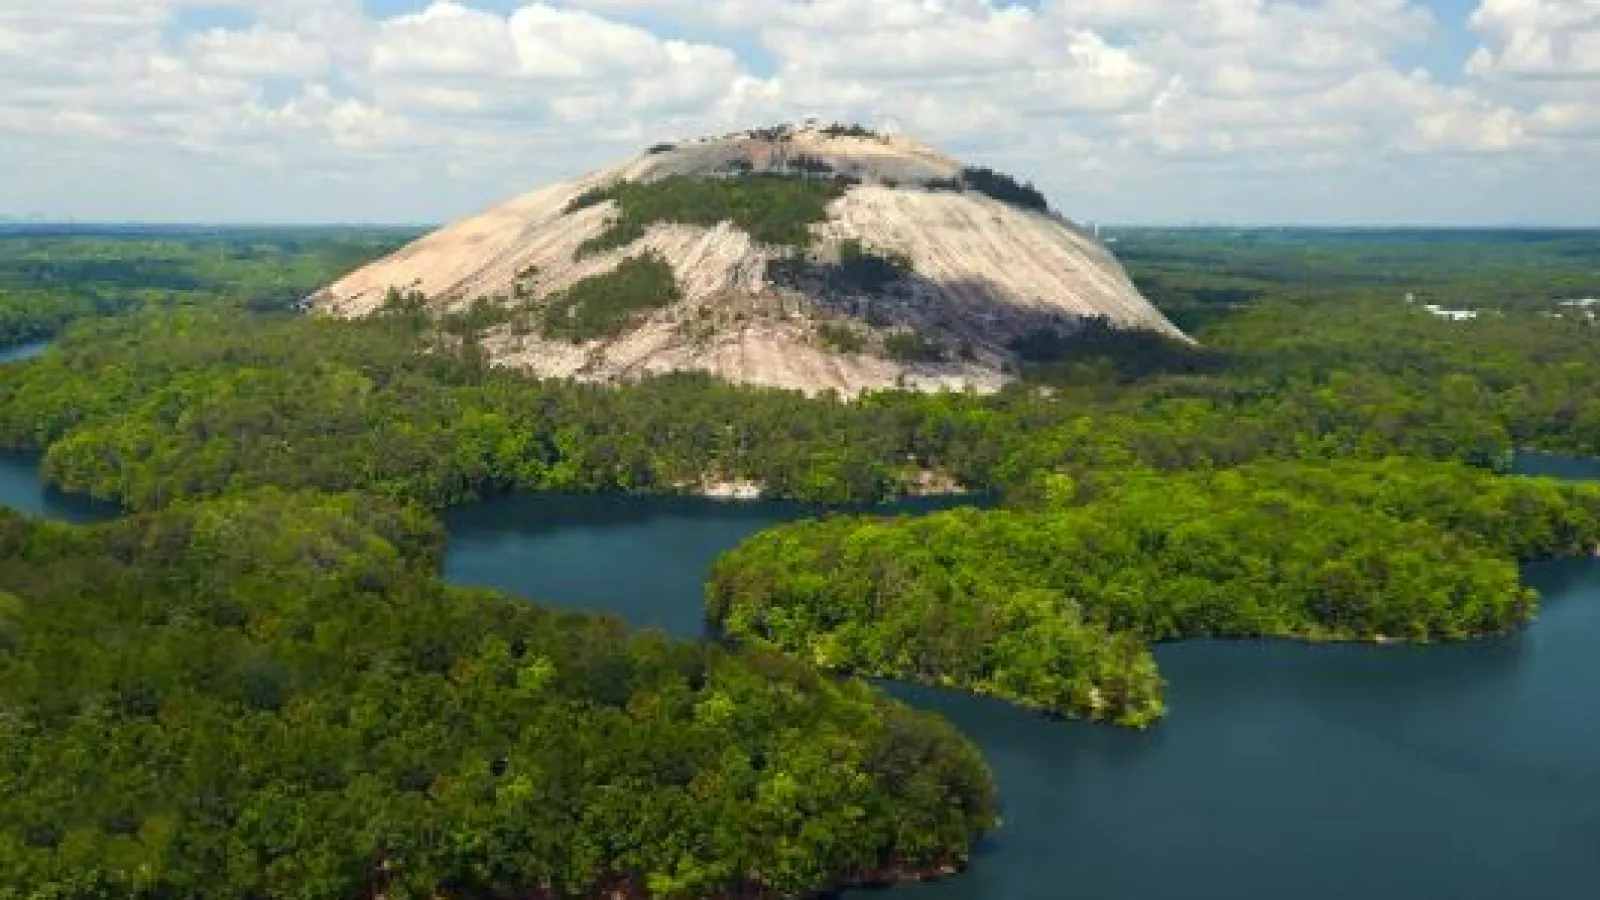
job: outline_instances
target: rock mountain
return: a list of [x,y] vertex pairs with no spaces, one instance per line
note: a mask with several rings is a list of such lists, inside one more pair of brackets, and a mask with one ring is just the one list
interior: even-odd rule
[[354,318],[401,305],[472,322],[496,362],[549,376],[611,381],[670,371],[701,369],[735,382],[850,395],[882,387],[999,389],[1040,348],[1064,348],[1087,321],[1188,339],[1141,296],[1110,252],[1082,229],[1052,211],[1038,192],[998,172],[968,166],[912,140],[851,127],[788,126],[655,146],[633,160],[540,189],[435,232],[323,289],[309,303],[322,312]]

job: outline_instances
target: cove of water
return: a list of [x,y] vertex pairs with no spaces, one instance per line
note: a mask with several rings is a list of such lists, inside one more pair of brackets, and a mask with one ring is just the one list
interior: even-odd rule
[[[1527,567],[1527,577],[1544,595],[1544,611],[1536,624],[1508,640],[1428,648],[1195,642],[1158,647],[1171,713],[1149,733],[1043,720],[1001,704],[922,688],[890,686],[896,696],[948,716],[984,750],[1000,784],[1005,823],[965,875],[939,884],[894,890],[883,896],[911,900],[1261,900],[1503,900],[1566,900],[1595,894],[1600,873],[1600,560],[1575,560]],[[453,582],[500,588],[551,603],[622,615],[634,624],[692,637],[702,633],[702,578],[716,555],[758,529],[817,511],[788,503],[726,504],[692,498],[556,497],[501,498],[446,515],[452,541],[444,574]],[[0,456],[0,502],[48,515],[75,516],[67,498],[40,492],[30,461]],[[1600,466],[1540,457],[1526,467],[1569,477],[1600,474]]]
[[0,364],[20,362],[39,356],[46,352],[51,345],[50,341],[38,341],[3,347],[0,347]]
[[[35,452],[0,450],[0,507],[7,507],[25,514],[81,524],[106,519],[117,514],[117,507],[83,497],[66,494],[44,484],[39,473],[41,455]],[[0,348],[0,365],[21,362],[41,356],[49,350],[52,341],[38,341]]]
[[[443,578],[455,584],[495,588],[557,606],[617,614],[637,628],[655,628],[680,637],[699,638],[703,633],[702,584],[715,558],[750,535],[779,523],[823,514],[823,508],[783,502],[722,502],[690,497],[644,497],[609,495],[527,495],[501,497],[444,513],[450,540]],[[895,505],[896,512],[928,512],[961,504],[955,498],[928,498]]]
[[[891,893],[916,900],[1231,900],[1284,897],[1297,900],[1570,899],[1600,887],[1600,561],[1577,560],[1529,567],[1527,577],[1544,595],[1545,611],[1536,625],[1507,640],[1429,648],[1197,642],[1157,648],[1172,712],[1148,734],[1040,719],[996,702],[911,686],[890,685],[897,697],[948,716],[983,749],[999,781],[1005,822],[964,877]],[[447,579],[620,615],[635,624],[691,638],[702,634],[702,579],[715,556],[756,530],[815,511],[779,504],[734,505],[687,499],[510,497],[450,513]]]
[[1515,466],[1515,473],[1571,480],[1600,480],[1600,458],[1588,458],[1570,457],[1544,453],[1528,452],[1517,455]]
[[35,453],[0,450],[0,505],[28,515],[81,524],[108,519],[117,513],[117,507],[79,496],[66,494],[44,484],[39,473],[40,455]]

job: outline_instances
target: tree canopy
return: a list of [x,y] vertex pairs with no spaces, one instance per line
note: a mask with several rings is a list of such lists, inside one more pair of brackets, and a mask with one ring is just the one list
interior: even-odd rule
[[[0,518],[0,896],[285,897],[645,894],[786,893],[958,864],[995,815],[983,763],[951,729],[815,667],[961,686],[1057,713],[1143,726],[1164,710],[1151,642],[1199,636],[1445,641],[1506,632],[1533,615],[1538,599],[1517,581],[1516,560],[1589,551],[1600,538],[1595,490],[1496,475],[1521,448],[1600,455],[1600,333],[1585,311],[1554,299],[1600,295],[1592,235],[1143,231],[1117,236],[1134,279],[1202,344],[1188,349],[1096,326],[1035,339],[1018,383],[992,397],[879,393],[850,403],[679,375],[619,388],[532,379],[487,365],[480,334],[507,311],[489,304],[441,316],[403,293],[367,322],[267,314],[291,293],[258,289],[254,251],[222,240],[226,287],[192,279],[201,255],[170,265],[73,238],[18,253],[34,291],[55,272],[68,305],[24,309],[29,337],[80,319],[45,357],[6,367],[0,381],[0,446],[42,449],[51,482],[146,512],[91,530]],[[511,490],[685,491],[714,479],[756,480],[769,495],[827,502],[882,499],[946,481],[1001,497],[1006,508],[899,519],[840,517],[760,534],[720,563],[708,593],[709,616],[742,650],[628,634],[620,622],[560,613],[438,583],[439,526],[421,512]],[[800,235],[824,196],[797,178],[753,190],[684,184],[618,207],[623,236],[653,221],[742,222],[780,243]],[[106,271],[153,302],[84,304],[70,285],[94,285]],[[1482,310],[1473,322],[1441,321],[1421,304],[1441,300]],[[599,297],[602,324],[635,308],[626,297]]]
[[1162,474],[1144,470],[1103,471],[1091,483],[1046,473],[1029,508],[991,511],[959,510],[912,518],[845,517],[783,526],[754,537],[719,560],[708,588],[708,615],[716,630],[735,641],[782,650],[832,670],[967,688],[1066,715],[1140,726],[1152,723],[1164,709],[1149,642],[1194,637],[1278,637],[1314,640],[1458,640],[1505,633],[1533,616],[1538,598],[1519,583],[1517,560],[1591,552],[1600,540],[1600,487],[1501,477],[1455,465],[1393,459],[1327,464],[1272,462],[1216,472]]
[[603,233],[579,246],[580,256],[623,247],[643,237],[650,224],[675,223],[710,227],[729,221],[759,243],[796,247],[807,247],[811,241],[810,225],[825,221],[827,204],[844,194],[845,184],[836,178],[773,174],[751,174],[728,178],[696,178],[676,176],[650,182],[624,182],[587,192],[568,205],[569,213],[610,200],[617,210]]
[[366,498],[267,490],[86,528],[31,522],[0,510],[0,816],[0,896],[185,898],[595,896],[602,890],[659,897],[780,896],[961,866],[973,840],[995,824],[992,783],[975,750],[944,721],[908,709],[858,682],[836,682],[781,658],[628,633],[619,621],[548,610],[490,592],[447,588],[434,577],[442,535],[426,514]]

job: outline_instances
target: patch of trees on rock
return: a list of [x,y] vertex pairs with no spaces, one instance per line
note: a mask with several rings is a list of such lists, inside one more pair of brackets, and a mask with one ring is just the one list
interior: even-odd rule
[[616,336],[624,332],[638,313],[670,306],[683,296],[670,263],[659,254],[652,251],[625,259],[614,269],[582,280],[545,300],[540,315],[543,334],[576,342]]
[[649,226],[660,222],[712,227],[729,221],[761,243],[778,246],[805,247],[812,242],[810,226],[827,220],[827,204],[844,194],[845,186],[837,181],[775,174],[758,174],[736,179],[672,177],[649,183],[623,182],[585,192],[567,205],[568,213],[614,200],[617,211],[602,233],[580,245],[579,257],[624,247],[643,237]]
[[1030,183],[1020,183],[1010,175],[985,167],[965,167],[958,178],[932,179],[923,182],[923,186],[930,190],[958,191],[973,190],[1002,202],[1025,209],[1040,212],[1050,212],[1047,198]]

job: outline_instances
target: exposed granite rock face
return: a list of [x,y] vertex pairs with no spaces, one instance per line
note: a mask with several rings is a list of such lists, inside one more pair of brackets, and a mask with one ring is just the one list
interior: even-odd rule
[[[527,307],[649,250],[670,262],[684,299],[669,306],[638,312],[625,331],[613,337],[576,344],[543,338],[534,330],[499,326],[484,341],[498,363],[549,376],[611,381],[679,370],[707,371],[735,382],[850,395],[877,388],[996,390],[1010,378],[1016,361],[1009,342],[1042,328],[1067,334],[1084,318],[1102,317],[1117,326],[1188,339],[1140,295],[1114,257],[1089,234],[1058,215],[1001,202],[977,191],[950,189],[964,171],[960,162],[905,138],[830,134],[816,129],[782,129],[709,138],[658,148],[619,165],[538,190],[446,227],[344,278],[309,299],[318,311],[355,318],[377,310],[391,290],[424,293],[435,310],[461,309],[480,297]],[[671,177],[737,178],[759,173],[792,172],[809,165],[815,177],[844,179],[848,187],[828,208],[827,220],[813,225],[810,258],[826,265],[847,241],[911,264],[908,274],[868,294],[815,278],[774,279],[768,264],[792,255],[790,248],[761,245],[730,221],[711,227],[662,222],[649,227],[642,238],[625,247],[585,256],[578,247],[604,230],[618,209],[612,200],[569,211],[569,203],[586,191],[626,181],[648,183]],[[886,349],[886,337],[919,334],[934,351],[911,354]]]

